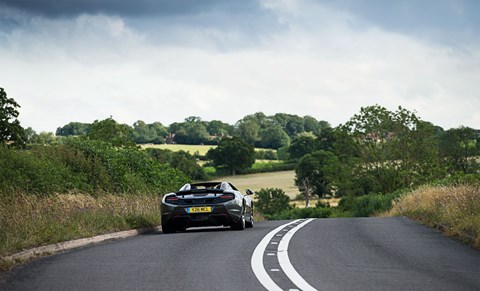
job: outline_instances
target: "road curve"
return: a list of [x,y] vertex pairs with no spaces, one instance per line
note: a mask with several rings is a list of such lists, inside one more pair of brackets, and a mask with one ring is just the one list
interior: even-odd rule
[[[134,289],[151,290],[264,290],[251,267],[252,254],[257,246],[268,233],[289,221],[270,221],[256,224],[254,228],[241,231],[231,231],[227,228],[194,230],[181,233],[167,235],[156,233],[79,249],[40,259],[12,270],[5,281],[0,283],[0,290],[130,290]],[[453,240],[405,218],[354,218],[350,219],[316,219],[306,224],[289,238],[288,251],[289,261],[304,281],[317,290],[480,290],[480,251]],[[278,258],[275,253],[277,245],[271,244],[268,248],[263,259],[264,267],[270,277],[283,290],[298,288],[280,268]]]

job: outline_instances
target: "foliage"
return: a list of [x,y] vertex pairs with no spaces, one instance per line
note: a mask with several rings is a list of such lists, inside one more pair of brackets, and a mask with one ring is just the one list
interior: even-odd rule
[[165,138],[168,134],[167,128],[159,122],[155,122],[151,124],[147,124],[141,120],[137,120],[133,125],[133,135],[134,141],[138,144],[143,144],[147,143],[160,144],[165,143]]
[[30,150],[17,150],[0,147],[0,193],[5,195],[17,191],[39,195],[48,195],[54,193],[66,193],[70,191],[80,191],[96,196],[106,193],[129,194],[137,194],[141,193],[150,194],[166,193],[177,189],[184,183],[188,181],[184,174],[166,165],[160,164],[152,159],[146,152],[133,148],[116,148],[102,142],[86,140],[70,139],[61,145],[43,146],[35,146]]
[[179,170],[188,176],[192,180],[203,180],[207,178],[207,177],[201,166],[197,162],[196,157],[192,155],[187,152],[181,150],[176,152],[168,150],[150,148],[146,149],[147,153],[160,163],[164,164],[168,164],[174,168]]
[[207,122],[202,121],[200,117],[191,116],[186,118],[184,122],[178,123],[174,123],[169,126],[169,131],[175,135],[174,139],[176,143],[185,144],[197,145],[202,144],[216,144],[218,141],[211,141],[209,134],[207,130]]
[[267,218],[281,212],[281,211],[292,208],[289,203],[290,199],[289,198],[282,189],[276,188],[263,188],[255,193],[255,208],[260,212]]
[[243,170],[241,174],[250,174],[263,173],[270,172],[289,171],[295,169],[296,165],[296,163],[284,162],[270,162],[268,163],[254,163],[251,168]]
[[273,220],[286,220],[310,218],[327,218],[331,216],[334,211],[333,209],[322,206],[320,204],[316,207],[302,208],[290,208],[266,217]]
[[87,137],[92,140],[102,141],[116,147],[127,147],[136,146],[133,137],[133,129],[129,126],[125,124],[119,124],[111,117],[108,118],[100,121],[96,120],[94,122],[91,126],[87,134]]
[[62,127],[58,127],[56,131],[56,135],[59,136],[81,136],[86,135],[89,129],[90,125],[89,123],[74,122],[70,122]]
[[289,142],[301,134],[307,132],[314,134],[320,133],[325,128],[330,126],[326,121],[318,121],[314,118],[310,116],[301,117],[297,115],[282,113],[278,113],[272,116],[267,116],[261,112],[257,112],[257,113],[245,116],[243,119],[239,120],[235,126],[235,135],[239,137],[249,144],[259,147],[270,148],[277,149],[281,147],[288,146]]
[[98,197],[82,194],[58,194],[47,196],[39,196],[31,195],[20,192],[7,196],[0,196],[0,253],[0,257],[33,247],[111,232],[158,225],[160,218],[160,196],[151,196],[143,195],[131,196],[107,195]]
[[258,143],[259,146],[263,148],[268,148],[277,149],[284,146],[288,146],[290,142],[290,139],[286,132],[278,125],[273,125],[268,127],[261,129],[259,133],[260,140]]
[[339,208],[343,211],[349,213],[354,217],[367,217],[383,212],[387,211],[391,209],[393,200],[401,194],[397,193],[395,194],[389,194],[385,195],[379,194],[371,194],[363,196],[358,197],[352,196],[347,196],[342,198],[339,203]]
[[480,155],[480,136],[474,129],[466,127],[460,127],[447,130],[440,135],[440,139],[439,148],[443,163],[449,173],[452,174],[456,172],[471,173],[476,173],[479,169],[479,164],[474,157]]
[[255,121],[251,120],[245,120],[238,123],[237,122],[236,131],[236,135],[241,138],[244,142],[253,146],[260,139],[259,136],[260,127]]
[[278,157],[276,152],[272,150],[256,150],[255,153],[255,159],[258,160],[278,160]]
[[394,112],[389,111],[383,107],[376,105],[363,108],[339,129],[344,132],[344,136],[351,136],[359,155],[359,160],[349,160],[357,165],[349,167],[357,172],[351,172],[356,176],[370,176],[375,179],[370,179],[374,184],[371,188],[380,188],[381,193],[390,193],[400,188],[418,185],[441,176],[437,155],[437,149],[434,126],[421,120],[412,112],[400,107]]
[[336,177],[338,174],[340,166],[338,159],[333,153],[324,151],[319,151],[305,155],[299,162],[295,169],[296,175],[295,184],[301,192],[307,193],[311,193],[319,195],[330,193],[335,185]]
[[234,175],[236,172],[240,172],[251,167],[255,161],[254,156],[254,147],[246,143],[242,140],[238,138],[234,137],[232,138],[228,138],[222,139],[217,147],[208,151],[206,156],[208,160],[212,160],[215,167],[218,168],[224,168]]
[[292,159],[299,159],[306,155],[311,153],[319,149],[319,147],[316,138],[311,136],[301,135],[294,139],[288,149],[289,157]]
[[17,146],[23,146],[25,142],[25,135],[23,127],[20,125],[20,121],[16,118],[20,115],[17,109],[21,107],[13,98],[8,98],[6,93],[3,88],[0,88],[0,143],[4,144],[7,143],[12,143]]
[[277,156],[279,160],[281,160],[286,161],[291,159],[288,151],[289,147],[287,146],[285,146],[278,149],[277,150]]
[[50,145],[56,142],[57,138],[55,136],[52,132],[44,132],[44,131],[37,134],[31,127],[28,127],[25,131],[25,138],[26,144],[35,145],[40,145],[38,144],[45,145]]

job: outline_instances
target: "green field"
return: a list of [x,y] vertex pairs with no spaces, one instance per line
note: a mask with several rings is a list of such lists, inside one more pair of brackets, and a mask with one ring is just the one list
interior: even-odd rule
[[178,151],[182,150],[188,152],[193,155],[197,152],[202,156],[206,155],[209,149],[217,147],[213,145],[195,145],[173,144],[160,144],[156,145],[152,144],[145,144],[140,146],[144,149],[147,148],[167,149],[175,152]]
[[240,191],[244,193],[247,188],[252,190],[257,191],[263,188],[282,188],[291,199],[295,198],[299,193],[298,188],[294,185],[295,171],[283,171],[281,172],[276,172],[256,174],[246,175],[227,176],[215,179],[217,181],[226,181],[230,182],[237,187]]
[[[207,153],[209,149],[214,148],[216,148],[216,145],[195,145],[175,144],[144,144],[140,145],[142,149],[148,148],[167,149],[175,152],[178,151],[182,150],[188,152],[193,155],[194,153],[198,151],[198,153],[202,156],[203,156]],[[276,152],[276,150],[269,149],[255,148],[255,151],[266,150]]]

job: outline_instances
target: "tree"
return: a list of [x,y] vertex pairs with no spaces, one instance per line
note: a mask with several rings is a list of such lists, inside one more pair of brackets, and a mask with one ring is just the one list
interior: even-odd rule
[[378,190],[385,194],[390,193],[402,187],[408,187],[421,184],[438,176],[439,171],[436,159],[435,127],[417,117],[415,113],[401,107],[392,112],[381,106],[376,105],[363,108],[344,125],[340,126],[338,130],[343,131],[345,135],[350,135],[358,149],[359,159],[356,169],[356,176],[371,176],[369,180],[378,185]]
[[260,126],[256,121],[252,120],[245,120],[247,121],[242,121],[238,123],[237,122],[236,131],[236,135],[244,141],[249,144],[253,146],[259,140],[259,136]]
[[305,155],[313,152],[317,150],[318,149],[318,145],[317,141],[315,137],[305,135],[301,135],[294,139],[291,144],[288,150],[291,159],[299,159],[303,157]]
[[290,138],[285,132],[279,125],[274,125],[261,129],[259,133],[260,139],[259,145],[263,148],[268,148],[277,149],[284,146],[288,146],[290,142]]
[[152,158],[162,164],[167,164],[176,169],[181,171],[185,174],[192,180],[202,180],[206,179],[206,175],[201,166],[197,162],[195,157],[189,153],[181,150],[182,151],[174,152],[169,150],[165,150],[152,148],[148,148],[146,151],[149,153]]
[[301,192],[305,194],[307,198],[310,193],[319,195],[323,195],[332,191],[336,181],[336,177],[340,168],[340,164],[338,158],[333,153],[321,150],[310,154],[305,155],[299,162],[295,169],[296,175],[295,180],[295,184]]
[[98,140],[103,141],[114,146],[121,147],[131,147],[136,145],[133,138],[133,129],[129,126],[125,124],[119,124],[111,117],[101,121],[95,120],[94,122],[90,127],[87,137],[92,140]]
[[85,135],[88,131],[90,124],[88,123],[74,122],[70,122],[62,127],[58,127],[56,131],[56,135],[59,136],[76,136]]
[[8,98],[6,93],[3,88],[0,88],[0,142],[5,143],[12,143],[16,146],[23,146],[25,143],[25,133],[23,128],[20,124],[20,121],[16,118],[20,115],[17,109],[21,107],[13,98]]
[[314,118],[315,117],[309,116],[308,115],[303,118],[304,120],[304,130],[307,132],[311,132],[316,135],[319,135],[323,130],[327,128],[331,128],[330,124],[328,122],[324,121],[319,121]]
[[209,150],[206,155],[206,158],[213,161],[214,166],[217,168],[223,168],[227,169],[230,173],[234,175],[238,172],[251,167],[255,160],[254,147],[246,143],[242,139],[235,137],[229,138],[222,139],[217,147]]
[[213,120],[209,122],[208,121],[207,130],[210,135],[214,135],[218,137],[224,136],[228,136],[233,134],[233,126],[218,120]]
[[263,214],[269,216],[279,213],[284,210],[291,208],[289,202],[289,198],[282,189],[276,188],[265,188],[267,189],[262,188],[261,190],[256,192],[255,195],[256,202],[255,205],[257,210]]
[[477,161],[474,157],[480,154],[480,138],[476,130],[468,127],[460,127],[456,128],[450,129],[441,134],[439,146],[440,154],[443,162],[447,167],[450,174],[454,174],[456,172],[471,173],[475,173],[479,166]]

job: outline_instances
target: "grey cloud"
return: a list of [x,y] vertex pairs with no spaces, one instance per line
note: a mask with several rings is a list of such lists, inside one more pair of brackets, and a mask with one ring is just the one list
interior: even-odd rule
[[121,16],[141,16],[156,15],[160,16],[179,15],[184,15],[200,13],[207,10],[248,10],[258,8],[258,2],[254,0],[238,0],[230,1],[208,0],[138,0],[134,1],[126,0],[0,0],[0,4],[4,4],[10,7],[34,14],[37,14],[49,17],[57,17],[77,15],[85,13],[90,14],[102,13],[103,14],[111,14]]

